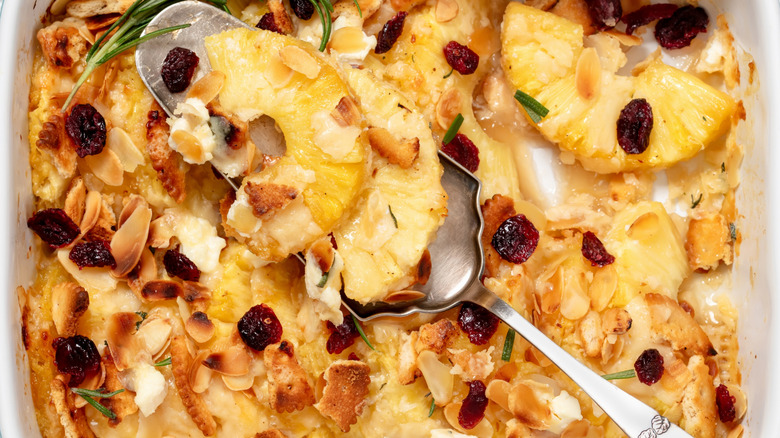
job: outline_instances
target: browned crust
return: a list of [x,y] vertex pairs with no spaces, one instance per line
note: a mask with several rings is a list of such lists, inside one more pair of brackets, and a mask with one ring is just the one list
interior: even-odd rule
[[269,214],[282,209],[295,199],[299,192],[294,188],[289,186],[270,183],[257,183],[248,182],[244,188],[248,198],[248,202],[252,208],[254,216],[261,219]]
[[[137,412],[138,408],[134,401],[134,397],[132,393],[125,391],[108,398],[101,399],[101,403],[115,414],[117,418],[108,420],[108,424],[112,427],[116,427],[124,418]],[[104,384],[106,392],[113,392],[124,388],[119,378],[119,372],[114,363],[110,354],[103,355],[103,363],[106,373]]]
[[689,361],[688,367],[693,375],[693,378],[684,389],[682,401],[682,419],[681,424],[686,431],[695,437],[714,437],[718,418],[715,400],[715,390],[712,377],[709,373],[709,369],[702,356],[693,356]]
[[260,433],[255,434],[255,438],[288,438],[282,432],[277,429],[270,429]]
[[57,113],[55,113],[43,124],[36,142],[36,146],[50,154],[61,177],[69,178],[75,173],[77,156],[74,144],[68,139],[64,129],[64,120],[62,116]]
[[270,345],[264,350],[263,358],[268,371],[270,398],[270,407],[280,413],[297,411],[314,404],[315,400],[313,389],[309,383],[304,369],[299,364],[295,357],[293,344],[284,340],[279,343]]
[[52,319],[60,337],[69,337],[76,334],[79,319],[86,311],[89,305],[89,295],[86,290],[77,284],[70,282],[65,282],[57,285],[53,288],[52,295]]
[[504,221],[509,218],[516,215],[513,199],[496,193],[491,199],[487,200],[481,208],[484,220],[484,231],[481,238],[483,247],[485,254],[485,266],[488,277],[495,277],[498,273],[498,269],[501,262],[501,258],[492,245],[493,236]]
[[178,334],[172,337],[170,348],[172,363],[171,367],[174,378],[175,386],[185,408],[193,421],[205,436],[211,436],[215,434],[216,430],[216,423],[212,415],[200,395],[194,392],[190,386],[189,381],[189,371],[191,359],[186,345],[186,341],[183,335]]
[[227,134],[225,140],[229,148],[236,150],[246,145],[247,140],[248,124],[237,117],[236,116],[225,111],[223,109],[219,104],[212,101],[207,107],[210,116],[214,117],[214,116],[223,118],[226,123],[230,126],[230,130]]
[[159,105],[155,101],[148,114],[147,131],[147,149],[153,168],[157,171],[158,179],[171,197],[178,203],[183,202],[186,197],[185,178],[185,164],[181,156],[171,149],[168,144],[168,140],[170,128],[166,122],[167,116]]
[[58,375],[51,381],[51,401],[58,415],[61,423],[65,431],[66,438],[91,438],[95,436],[89,427],[86,417],[82,408],[74,408],[74,395],[69,391],[62,375]]
[[288,13],[281,0],[269,0],[267,3],[269,10],[273,15],[274,21],[277,27],[281,33],[288,35],[293,32],[293,23]]
[[76,28],[53,25],[39,30],[37,34],[37,38],[41,46],[42,51],[50,66],[70,69],[81,57],[87,50],[87,41],[80,34]]
[[101,208],[98,219],[94,226],[84,235],[83,239],[87,241],[105,240],[110,241],[115,233],[114,228],[117,224],[116,217],[106,197],[108,195],[104,195],[102,199]]
[[85,21],[87,29],[94,34],[104,31],[120,18],[121,14],[119,13],[110,13],[108,14],[98,15],[91,17],[86,18]]
[[386,159],[392,164],[396,164],[405,169],[411,168],[419,153],[419,138],[406,139],[399,141],[387,130],[383,128],[371,127],[368,131],[368,140],[373,150]]
[[141,290],[141,294],[144,299],[151,301],[173,300],[183,295],[183,289],[180,283],[170,280],[153,280],[144,284]]
[[413,383],[418,377],[422,376],[422,372],[418,368],[416,363],[418,355],[417,351],[415,347],[419,336],[417,331],[411,333],[406,341],[401,344],[399,355],[399,366],[398,379],[400,384],[405,385]]
[[352,126],[358,126],[362,118],[362,115],[356,102],[349,96],[343,96],[340,100],[335,109],[331,112],[331,116],[336,120],[339,125],[343,127]]
[[708,215],[699,219],[691,219],[688,230],[685,245],[689,265],[692,270],[702,270],[706,271],[717,268],[721,261],[727,264],[731,264],[733,258],[730,231],[727,219],[721,214],[717,213]]
[[648,293],[643,297],[650,308],[651,322],[651,330],[656,340],[664,340],[670,343],[673,349],[684,352],[689,355],[713,356],[717,354],[705,332],[695,321],[675,300],[660,294]]
[[443,353],[449,345],[452,337],[456,335],[458,331],[455,325],[448,319],[441,319],[441,320],[421,326],[419,330],[418,339],[415,347],[418,353],[424,350],[429,350],[437,354]]
[[430,277],[432,270],[432,262],[430,253],[428,249],[425,249],[421,258],[418,263],[416,277],[416,283],[422,285],[426,285]]
[[368,365],[360,361],[340,360],[331,364],[325,372],[324,377],[326,384],[323,390],[323,396],[315,406],[320,413],[334,420],[343,432],[349,432],[351,425],[356,423],[358,418],[361,414],[366,403],[366,397],[369,393],[370,375],[370,369]]
[[219,202],[219,210],[222,221],[222,225],[226,236],[228,237],[232,237],[241,241],[242,237],[238,232],[227,223],[227,217],[230,209],[232,205],[236,200],[236,193],[230,189],[226,194]]
[[87,192],[86,186],[83,180],[79,175],[71,180],[68,188],[64,207],[64,211],[76,224],[80,224],[82,220],[85,208]]

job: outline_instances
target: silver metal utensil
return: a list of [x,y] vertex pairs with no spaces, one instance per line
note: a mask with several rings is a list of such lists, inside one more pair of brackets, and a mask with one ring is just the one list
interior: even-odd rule
[[[449,197],[448,216],[429,249],[432,261],[432,270],[428,283],[418,289],[426,295],[415,301],[391,304],[383,303],[361,304],[343,296],[343,302],[353,314],[363,321],[384,316],[405,316],[419,312],[430,313],[442,312],[465,302],[475,303],[489,310],[537,348],[583,389],[628,436],[634,438],[691,438],[687,433],[654,410],[595,373],[569,354],[525,319],[514,309],[481,283],[484,266],[483,252],[480,239],[483,229],[483,223],[479,205],[480,181],[444,154],[440,154],[444,170],[442,184]],[[192,50],[200,57],[202,74],[210,70],[204,44],[204,37],[229,29],[239,27],[252,28],[208,4],[191,1],[185,1],[168,7],[151,21],[148,31],[179,24],[191,23],[190,27],[156,38],[137,46],[136,59],[139,73],[157,100],[169,113],[183,97],[169,93],[160,77],[161,62],[170,49],[178,46]]]

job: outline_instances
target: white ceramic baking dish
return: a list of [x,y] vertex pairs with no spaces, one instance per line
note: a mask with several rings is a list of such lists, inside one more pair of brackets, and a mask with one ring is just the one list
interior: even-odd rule
[[[780,155],[776,144],[780,136],[780,5],[777,0],[720,0],[710,10],[727,12],[731,27],[740,45],[754,56],[760,89],[754,99],[745,99],[749,120],[743,141],[746,146],[746,155],[742,168],[742,184],[738,194],[739,224],[743,239],[735,267],[731,295],[740,312],[739,338],[744,387],[749,399],[746,437],[777,438],[780,434],[780,307],[780,230],[770,225],[780,222],[780,170]],[[31,245],[32,235],[26,227],[26,219],[33,213],[27,135],[28,97],[35,33],[49,4],[49,0],[0,0],[0,164],[0,283],[5,292],[0,299],[0,432],[7,438],[40,436],[35,419],[29,385],[29,369],[21,338],[20,310],[16,290],[18,285],[30,285],[34,274]]]

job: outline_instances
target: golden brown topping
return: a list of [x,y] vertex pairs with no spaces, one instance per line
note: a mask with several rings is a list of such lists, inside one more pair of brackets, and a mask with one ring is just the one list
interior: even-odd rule
[[676,301],[663,295],[651,293],[645,295],[644,298],[650,308],[651,324],[651,330],[656,340],[666,340],[675,350],[684,352],[689,355],[713,355],[717,354],[706,334],[690,315],[682,309]]
[[334,111],[331,112],[331,116],[336,120],[339,125],[343,127],[354,126],[359,126],[362,116],[357,104],[350,96],[345,96],[341,98]]
[[443,353],[448,346],[450,341],[458,332],[456,326],[448,319],[442,319],[434,323],[426,324],[420,327],[418,339],[415,346],[418,353],[424,350],[429,350],[437,354]]
[[[116,427],[124,418],[137,412],[139,407],[135,404],[133,394],[127,391],[125,391],[111,397],[102,399],[101,402],[116,415],[116,419],[109,419],[108,422],[111,427]],[[105,376],[104,387],[106,392],[113,392],[119,390],[124,389],[119,377],[119,371],[114,364],[111,354],[103,355],[103,364],[105,371]]]
[[455,18],[458,14],[459,8],[458,4],[456,0],[437,0],[435,8],[435,17],[438,22],[446,22],[450,21]]
[[69,69],[87,52],[87,41],[79,32],[76,28],[60,26],[58,23],[53,25],[39,30],[37,34],[37,38],[40,43],[44,55],[51,66]]
[[549,391],[549,386],[533,381],[524,381],[516,384],[512,387],[508,397],[508,405],[511,413],[522,423],[526,426],[533,429],[547,429],[551,416],[551,412],[548,406],[538,397],[544,392]]
[[153,220],[150,224],[148,243],[148,245],[154,248],[166,248],[170,246],[171,240],[174,236],[174,233],[172,223],[173,218],[169,215],[163,215]]
[[494,379],[486,386],[486,397],[495,403],[503,409],[509,412],[509,394],[512,387],[510,383],[502,380]]
[[401,345],[399,355],[399,366],[398,379],[400,384],[405,385],[413,383],[422,374],[417,365],[417,360],[418,354],[415,348],[418,337],[418,332],[413,332],[408,335],[404,335],[404,340]]
[[183,294],[182,296],[186,302],[193,303],[205,301],[211,298],[211,294],[209,290],[203,285],[201,283],[189,281],[185,281],[183,284]]
[[251,359],[250,355],[243,346],[235,345],[223,351],[209,354],[203,359],[201,363],[208,368],[223,375],[232,376],[242,376],[248,373]]
[[629,314],[625,309],[619,308],[612,308],[605,311],[602,316],[602,327],[606,335],[612,334],[619,335],[626,333],[631,328],[632,320]]
[[76,169],[76,160],[77,156],[75,144],[67,139],[64,128],[64,119],[58,114],[53,114],[42,126],[36,142],[36,146],[50,154],[61,177],[67,178],[72,177]]
[[211,436],[215,434],[216,430],[216,423],[214,419],[200,395],[194,392],[189,383],[189,371],[191,358],[186,345],[186,341],[183,335],[175,335],[171,342],[171,355],[172,363],[171,367],[176,388],[184,406],[193,421],[205,436]]
[[170,128],[166,122],[167,116],[159,105],[155,101],[148,115],[147,130],[147,150],[153,167],[157,172],[158,179],[171,197],[178,203],[183,202],[186,196],[185,181],[186,165],[181,156],[171,149],[168,144]]
[[75,409],[73,400],[75,395],[70,392],[66,384],[62,375],[57,375],[52,380],[50,388],[51,401],[59,417],[60,422],[64,429],[66,438],[90,438],[94,436],[89,426],[85,415],[83,409]]
[[370,369],[368,365],[360,361],[340,360],[331,364],[325,372],[323,376],[326,383],[323,392],[323,396],[315,406],[320,413],[334,420],[343,432],[348,432],[351,425],[357,422],[357,417],[361,415],[366,403],[366,397],[369,393],[370,375]]
[[283,34],[288,35],[293,32],[293,23],[281,0],[269,0],[267,3],[269,10],[273,15],[273,19],[277,29]]
[[109,13],[111,14],[98,15],[86,18],[85,21],[87,29],[94,34],[97,34],[104,31],[119,19],[121,15],[120,13]]
[[142,320],[137,314],[126,312],[114,313],[109,319],[106,329],[106,341],[115,366],[120,372],[135,365],[143,348],[138,338],[134,336],[136,329],[136,324]]
[[215,326],[205,313],[198,311],[192,313],[185,323],[185,329],[192,339],[199,343],[204,343],[211,339],[215,332]]
[[124,175],[124,167],[122,162],[116,153],[110,149],[105,148],[99,155],[89,155],[84,158],[84,162],[89,168],[95,176],[108,186],[118,186],[122,184]]
[[87,193],[85,212],[80,225],[81,232],[84,233],[84,239],[88,241],[101,240],[111,241],[115,233],[113,229],[116,224],[116,217],[108,201],[99,192],[91,191]]
[[314,393],[309,383],[305,372],[295,357],[293,345],[287,341],[283,340],[279,343],[267,346],[263,353],[264,362],[268,370],[268,374],[270,394],[270,407],[280,413],[301,410],[315,403]]
[[718,421],[718,417],[715,399],[715,389],[712,378],[709,374],[709,367],[705,364],[704,357],[696,355],[690,358],[688,365],[693,377],[689,384],[684,389],[682,401],[682,417],[681,426],[690,434],[697,437],[710,437],[715,436],[715,428]]
[[372,149],[388,160],[392,164],[396,164],[405,169],[410,168],[417,157],[419,153],[419,138],[406,139],[399,141],[387,130],[383,128],[371,127],[368,131],[368,139]]
[[507,219],[516,215],[513,199],[497,194],[490,199],[486,201],[482,207],[482,212],[485,225],[481,240],[482,239],[483,250],[485,251],[485,264],[486,272],[488,277],[493,277],[497,275],[501,259],[500,255],[496,252],[492,245],[492,239],[501,224]]
[[52,319],[57,330],[58,335],[62,337],[69,337],[76,334],[76,330],[80,316],[86,311],[89,305],[89,294],[80,286],[74,283],[68,282],[64,282],[55,286],[52,291]]
[[702,270],[706,271],[717,268],[721,261],[728,265],[732,264],[733,256],[733,249],[729,226],[724,216],[716,213],[707,215],[699,219],[694,218],[690,220],[685,246],[688,256],[689,267],[693,270]]
[[464,381],[485,380],[494,371],[494,364],[491,357],[494,347],[491,346],[488,350],[482,350],[474,353],[464,349],[447,349],[447,356],[453,365],[452,373],[456,375],[460,375]]
[[248,181],[244,189],[248,197],[248,201],[252,208],[253,214],[258,218],[264,218],[266,215],[282,209],[297,197],[298,192],[295,188],[284,185],[280,185],[269,183],[262,183],[256,184]]
[[141,293],[142,297],[147,300],[152,301],[171,300],[183,295],[183,289],[180,283],[169,280],[153,280],[144,284]]
[[74,178],[69,185],[66,197],[64,208],[66,213],[76,224],[80,224],[84,215],[86,203],[87,191],[86,186],[82,178],[80,176]]
[[117,263],[111,273],[117,277],[122,277],[126,275],[137,265],[146,246],[152,214],[144,199],[135,195],[125,207],[120,215],[119,228],[111,240],[111,251]]
[[597,270],[589,286],[588,290],[591,300],[591,307],[597,311],[601,311],[605,309],[611,300],[617,287],[618,278],[616,268],[612,265],[608,265]]
[[590,47],[584,49],[581,54],[577,63],[575,74],[575,81],[578,93],[584,99],[588,100],[597,96],[600,92],[601,76],[602,69],[600,63],[599,56],[594,48]]
[[127,277],[128,285],[131,289],[139,298],[143,298],[143,288],[146,283],[157,279],[158,274],[157,263],[153,253],[147,248],[145,248],[142,253],[139,262],[133,270],[128,273]]

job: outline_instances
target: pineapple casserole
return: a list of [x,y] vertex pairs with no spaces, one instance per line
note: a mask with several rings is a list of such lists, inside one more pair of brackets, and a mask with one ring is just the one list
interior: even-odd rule
[[[35,236],[36,281],[19,287],[23,337],[30,367],[30,389],[41,434],[46,437],[529,437],[598,438],[625,435],[590,398],[543,355],[482,307],[469,302],[441,314],[359,321],[342,306],[342,295],[361,303],[416,300],[434,265],[428,249],[448,213],[439,154],[444,153],[482,180],[484,283],[570,354],[698,438],[743,436],[747,398],[741,387],[736,310],[729,298],[730,272],[739,251],[740,234],[736,195],[743,149],[735,132],[748,115],[741,98],[755,86],[752,59],[737,47],[725,16],[697,1],[599,0],[218,0],[209,2],[253,27],[227,30],[205,38],[206,60],[184,47],[172,49],[158,68],[166,88],[182,98],[170,115],[155,101],[136,70],[135,45],[146,22],[174,0],[55,0],[39,32],[30,91],[29,139],[35,209],[26,222]],[[262,120],[276,128],[281,153],[271,153],[253,139],[250,127]]]

